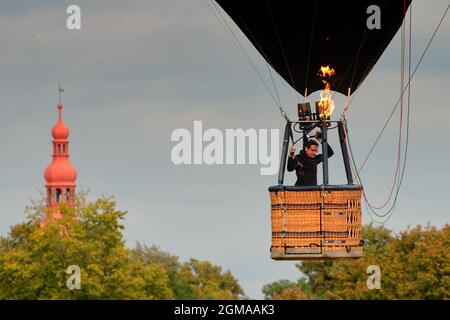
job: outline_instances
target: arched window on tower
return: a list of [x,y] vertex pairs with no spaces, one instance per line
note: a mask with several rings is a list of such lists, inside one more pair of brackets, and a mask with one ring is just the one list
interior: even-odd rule
[[61,154],[61,146],[59,143],[57,146],[58,150],[58,154]]
[[66,144],[63,144],[63,154],[65,154],[66,150],[65,151],[66,147],[65,149]]
[[57,188],[59,189],[56,189],[56,202],[59,203],[60,203],[61,199],[62,192],[61,189]]
[[71,197],[71,191],[68,187],[65,192],[65,196],[66,202],[69,202]]

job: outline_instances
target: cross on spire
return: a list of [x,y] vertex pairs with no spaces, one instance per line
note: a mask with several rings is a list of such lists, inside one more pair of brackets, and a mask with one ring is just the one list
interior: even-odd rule
[[62,94],[64,91],[65,90],[61,87],[61,83],[58,84],[59,98],[59,104],[63,103],[62,102]]

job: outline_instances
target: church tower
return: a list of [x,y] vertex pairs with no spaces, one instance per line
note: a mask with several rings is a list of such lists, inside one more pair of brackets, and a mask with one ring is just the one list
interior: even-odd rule
[[62,113],[63,105],[61,102],[61,92],[63,91],[60,87],[60,98],[57,106],[58,110],[58,121],[53,128],[51,132],[53,137],[53,159],[46,169],[44,175],[46,181],[47,203],[48,208],[52,210],[53,208],[53,218],[60,218],[61,216],[58,208],[61,203],[66,203],[73,208],[74,204],[74,200],[77,174],[76,168],[69,162],[69,143],[68,139],[69,135],[69,130],[62,119]]

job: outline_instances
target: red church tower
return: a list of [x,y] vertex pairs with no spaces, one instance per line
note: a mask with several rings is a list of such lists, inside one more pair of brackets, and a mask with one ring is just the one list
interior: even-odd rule
[[46,181],[47,199],[47,205],[49,209],[53,210],[53,218],[57,219],[61,217],[59,210],[57,209],[61,203],[66,203],[73,208],[74,204],[74,200],[77,174],[76,168],[69,162],[69,143],[68,139],[69,135],[69,130],[62,119],[62,112],[63,106],[61,102],[61,92],[63,91],[60,87],[60,98],[57,106],[59,115],[59,120],[53,128],[52,130],[53,142],[53,159],[46,169],[44,175]]

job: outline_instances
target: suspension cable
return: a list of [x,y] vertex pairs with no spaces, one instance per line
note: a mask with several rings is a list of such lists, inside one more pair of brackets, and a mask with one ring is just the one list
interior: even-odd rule
[[286,121],[290,121],[286,113],[281,104],[280,100],[277,99],[260,73],[246,51],[241,44],[239,40],[226,20],[214,0],[212,0],[213,7],[216,9],[216,13],[208,2],[208,0],[204,0],[205,3],[224,29],[227,34],[231,39],[233,43],[238,49],[243,57],[245,62],[253,69],[256,74],[278,107],[282,116]]
[[280,48],[280,50],[284,59],[285,64],[291,81],[292,82],[292,86],[297,92],[296,84],[293,78],[291,71],[291,69],[288,62],[287,57],[282,44],[280,36],[273,17],[272,12],[269,5],[268,0],[265,0],[265,3],[275,32]]
[[[387,202],[381,207],[376,207],[370,204],[366,193],[363,187],[364,203],[371,219],[375,222],[381,224],[385,224],[392,216],[396,206],[399,193],[405,173],[408,150],[409,143],[410,121],[410,96],[411,92],[410,87],[410,82],[408,82],[407,87],[408,92],[407,97],[407,111],[405,152],[403,161],[402,168],[395,176],[397,181],[397,186],[394,199],[392,204],[386,213],[380,215],[376,210],[385,206],[389,201],[392,195],[391,193]],[[411,79],[412,41],[412,8],[410,8],[409,21],[409,38],[408,42],[409,46],[408,53],[408,79]],[[346,132],[345,135],[348,143],[352,161],[352,170],[356,178],[358,184],[362,186],[362,183],[360,173],[356,169],[356,164],[346,126],[344,128]],[[404,63],[404,49],[402,49],[402,63]],[[378,220],[373,217],[373,215],[379,218],[386,218],[382,221]],[[402,66],[402,73],[404,72],[404,68]],[[404,33],[402,37],[404,40]],[[405,26],[402,30],[403,33]]]
[[[362,163],[362,164],[358,171],[360,172],[364,167],[367,161],[381,138],[391,119],[399,105],[400,101],[403,97],[406,91],[410,86],[410,84],[416,73],[422,61],[429,49],[431,44],[435,37],[438,31],[450,8],[450,1],[449,3],[431,37],[427,44],[427,45],[422,54],[412,73],[411,73],[408,81],[398,100],[384,125],[379,134],[377,138],[373,144],[369,152]],[[349,107],[356,95],[359,90],[356,91],[349,102]]]
[[[399,135],[398,139],[397,154],[396,167],[391,189],[390,190],[389,195],[386,200],[383,204],[379,206],[375,206],[370,203],[368,199],[366,199],[367,205],[373,209],[378,210],[383,209],[389,203],[391,199],[398,181],[400,171],[401,159],[401,148],[402,138],[403,116],[403,103],[404,101],[402,97],[400,104]],[[404,80],[405,56],[405,22],[403,22],[401,29],[401,64],[400,87],[400,95],[404,87],[404,83],[405,79]],[[404,10],[406,11],[406,0],[404,0],[405,6]]]

